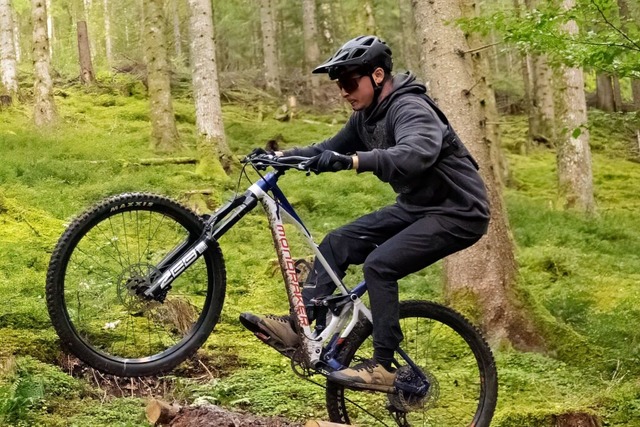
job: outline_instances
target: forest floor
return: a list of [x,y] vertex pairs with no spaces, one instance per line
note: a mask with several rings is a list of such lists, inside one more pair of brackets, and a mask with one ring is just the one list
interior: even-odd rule
[[[92,88],[69,87],[57,92],[56,99],[61,116],[60,126],[44,131],[32,128],[30,106],[16,105],[0,113],[0,295],[0,425],[63,427],[149,427],[144,410],[151,396],[187,407],[197,403],[224,408],[215,425],[298,425],[312,419],[327,419],[324,389],[292,374],[288,361],[257,340],[238,323],[240,312],[283,314],[288,309],[264,216],[250,213],[220,241],[227,269],[227,289],[224,307],[217,328],[194,358],[162,377],[118,380],[89,369],[67,355],[52,327],[43,294],[50,254],[71,219],[107,196],[125,192],[142,191],[166,194],[201,213],[218,207],[236,191],[240,169],[228,177],[207,178],[196,175],[192,164],[139,165],[136,160],[162,157],[149,148],[148,102],[142,93],[125,96],[112,87]],[[557,425],[557,414],[583,412],[595,415],[607,426],[638,427],[640,416],[640,256],[640,169],[634,131],[639,123],[622,114],[606,115],[590,110],[590,130],[598,216],[591,218],[563,210],[557,201],[555,152],[542,146],[525,155],[519,149],[526,134],[526,117],[502,116],[503,149],[510,171],[505,176],[504,198],[517,251],[519,268],[518,291],[537,309],[537,315],[572,334],[582,344],[580,348],[554,341],[548,354],[518,352],[510,348],[494,348],[500,381],[499,400],[492,427],[549,427]],[[348,174],[308,176],[291,172],[281,180],[283,189],[318,241],[325,233],[393,201],[394,192],[371,176]],[[336,133],[350,112],[340,109],[324,113],[300,111],[292,122],[273,119],[278,104],[224,104],[223,109],[227,140],[238,157],[274,138],[287,148],[321,140]],[[441,263],[401,280],[400,289],[403,299],[425,299],[447,303],[441,283]],[[190,96],[176,97],[174,105],[184,149],[168,156],[195,156],[194,113]],[[349,287],[360,280],[360,270],[351,269],[347,278]]]

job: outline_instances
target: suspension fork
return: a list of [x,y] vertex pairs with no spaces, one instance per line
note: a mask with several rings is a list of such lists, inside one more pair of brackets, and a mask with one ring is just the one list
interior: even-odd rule
[[236,198],[219,209],[206,222],[202,233],[190,246],[186,243],[179,246],[170,252],[157,266],[158,270],[163,272],[160,276],[152,278],[152,284],[142,293],[145,297],[157,300],[162,291],[166,288],[183,272],[199,259],[207,250],[212,242],[216,240],[225,233],[243,217],[257,206],[258,198],[250,188],[244,195]]

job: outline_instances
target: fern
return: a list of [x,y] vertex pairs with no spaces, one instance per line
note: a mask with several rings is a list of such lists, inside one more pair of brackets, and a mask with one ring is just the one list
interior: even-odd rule
[[40,406],[44,401],[44,388],[42,383],[27,373],[27,376],[19,376],[8,386],[0,387],[0,420],[6,423],[14,423],[18,421],[27,419],[29,410]]

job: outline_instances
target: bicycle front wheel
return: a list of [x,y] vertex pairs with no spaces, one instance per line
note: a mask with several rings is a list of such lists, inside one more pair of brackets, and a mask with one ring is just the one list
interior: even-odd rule
[[[459,427],[463,426],[486,427],[490,425],[497,401],[497,373],[492,353],[479,331],[461,315],[453,310],[438,304],[424,301],[405,301],[400,304],[401,325],[404,338],[401,347],[425,374],[432,385],[426,397],[419,397],[404,393],[385,394],[351,390],[332,382],[327,382],[326,399],[330,421],[361,426],[406,426]],[[346,366],[373,357],[372,325],[365,319],[348,337],[339,355],[340,362]]]
[[68,350],[96,370],[120,376],[141,376],[157,374],[171,369],[193,354],[206,340],[218,320],[223,303],[226,284],[224,263],[218,246],[214,241],[202,256],[172,283],[163,301],[149,301],[141,296],[141,291],[168,266],[161,263],[189,247],[202,233],[203,223],[200,217],[185,207],[165,197],[151,194],[133,193],[113,197],[101,202],[72,222],[60,239],[52,255],[47,276],[46,294],[49,313],[57,333]]

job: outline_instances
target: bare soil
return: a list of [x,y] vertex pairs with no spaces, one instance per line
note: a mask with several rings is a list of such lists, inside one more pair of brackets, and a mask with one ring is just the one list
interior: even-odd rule
[[206,405],[208,406],[190,407],[182,408],[177,416],[171,422],[168,426],[175,427],[190,427],[194,426],[205,427],[302,427],[302,424],[293,422],[280,417],[263,417],[241,412],[231,412],[214,405]]
[[[59,354],[58,362],[61,367],[72,376],[85,379],[95,387],[103,394],[103,399],[109,396],[122,397],[135,397],[142,398],[165,397],[171,395],[174,387],[174,376],[179,376],[206,381],[212,378],[226,376],[236,368],[238,363],[237,357],[229,354],[210,356],[200,353],[181,365],[172,372],[172,377],[154,376],[134,378],[127,378],[104,374],[88,366],[74,356],[64,353]],[[192,426],[205,427],[302,427],[302,424],[291,421],[281,417],[263,417],[251,414],[247,412],[230,411],[214,405],[204,405],[202,406],[185,406],[181,408],[177,416],[168,424],[158,424],[163,425],[182,427]]]

